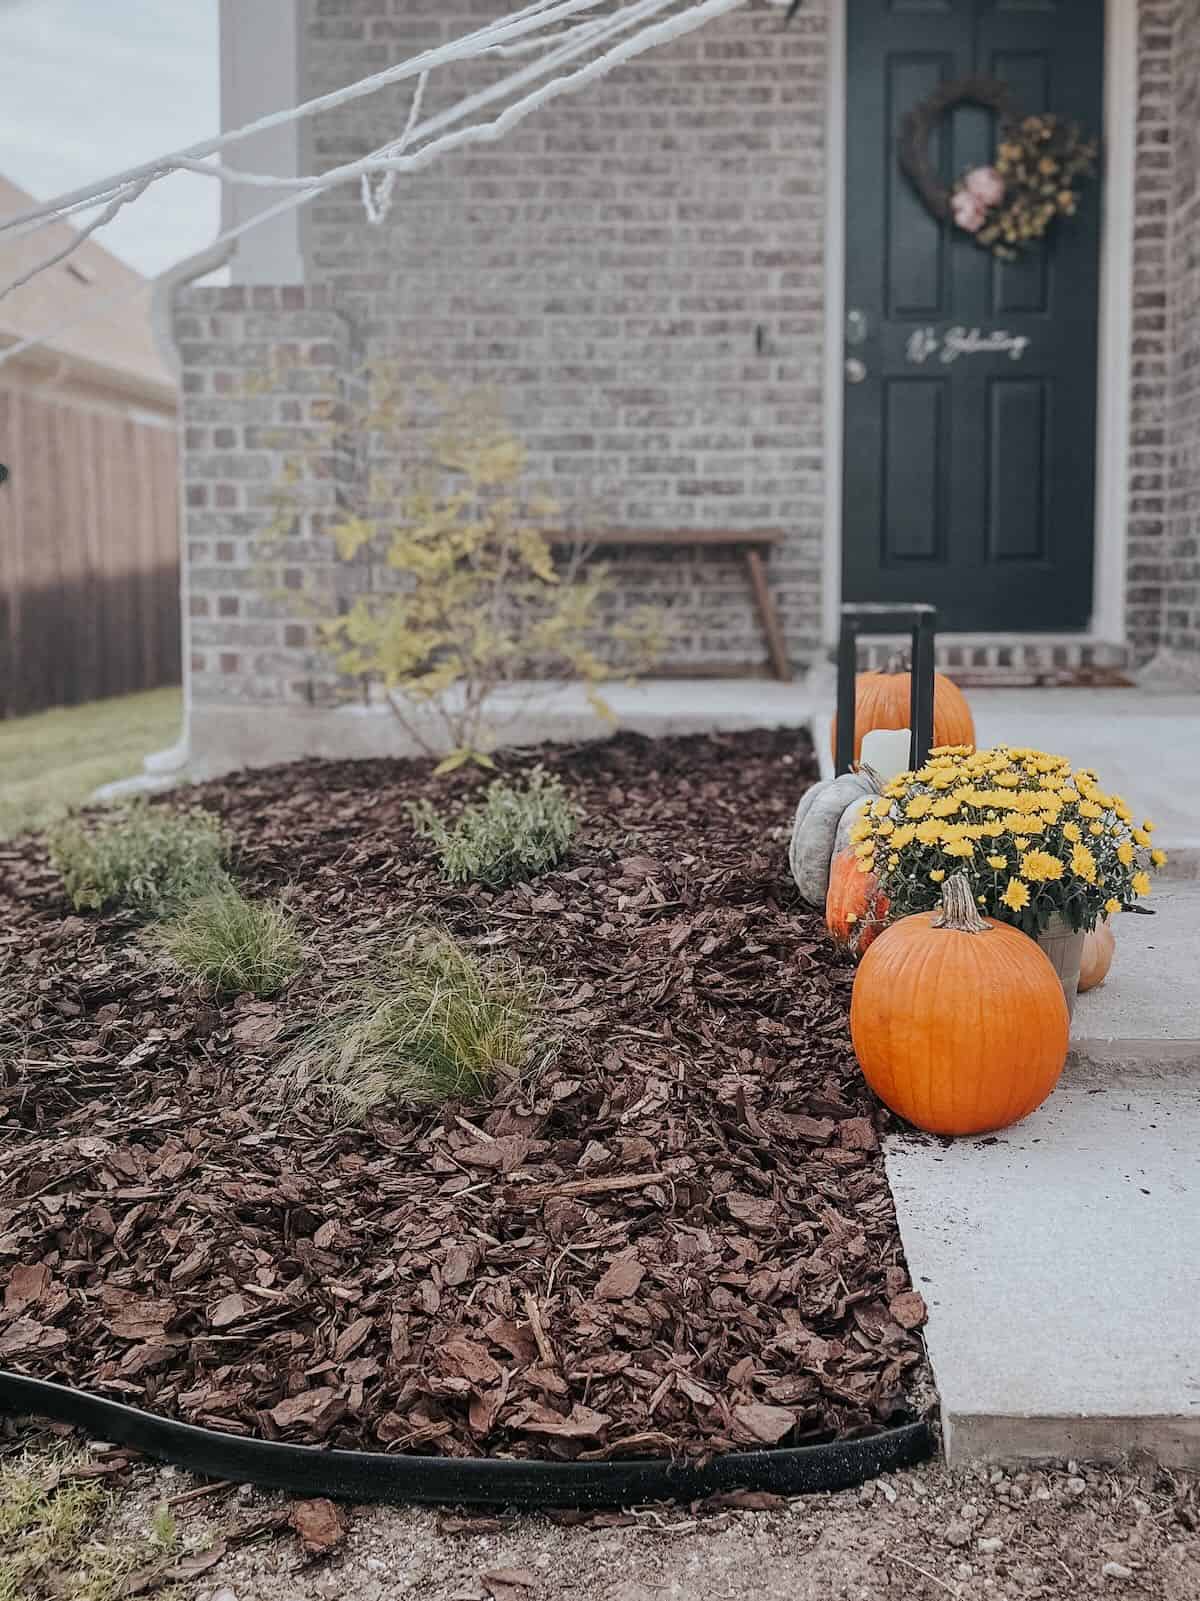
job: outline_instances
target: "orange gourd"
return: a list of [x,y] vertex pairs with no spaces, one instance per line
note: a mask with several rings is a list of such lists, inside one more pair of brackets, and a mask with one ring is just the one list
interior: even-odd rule
[[[894,658],[885,671],[860,673],[856,680],[854,761],[860,760],[863,735],[874,729],[905,729],[911,722],[910,677],[899,658]],[[975,743],[974,719],[968,703],[960,688],[944,675],[935,674],[933,747]],[[837,722],[835,717],[831,743],[832,753],[836,759]]]
[[1078,992],[1083,993],[1100,985],[1108,974],[1115,951],[1115,938],[1113,928],[1106,918],[1100,922],[1091,930],[1086,933],[1081,958]]
[[862,955],[884,928],[889,905],[888,897],[880,891],[877,876],[873,873],[861,874],[853,851],[843,851],[833,858],[830,870],[830,880],[826,900],[826,924],[834,943],[856,956]]
[[1047,956],[1033,939],[1011,926],[980,918],[965,875],[957,874],[944,883],[941,909],[904,918],[888,927],[864,955],[854,982],[850,1022],[854,1048],[868,1084],[893,1111],[927,1132],[952,1135],[980,1133],[1008,1126],[1029,1114],[1049,1095],[1065,1065],[1070,1025],[1061,984]]

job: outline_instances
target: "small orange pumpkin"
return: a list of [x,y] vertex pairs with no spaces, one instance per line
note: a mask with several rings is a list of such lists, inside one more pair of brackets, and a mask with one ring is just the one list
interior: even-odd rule
[[1104,919],[1085,935],[1081,959],[1078,992],[1082,993],[1099,986],[1105,979],[1110,969],[1115,951],[1115,938],[1114,931],[1108,919]]
[[[909,727],[911,722],[910,676],[899,657],[894,657],[885,671],[860,673],[856,680],[854,760],[860,760],[863,735],[874,729],[901,729]],[[948,677],[935,674],[933,747],[976,743],[972,712],[963,693]],[[832,753],[836,759],[837,722],[835,717],[832,735]]]
[[927,1132],[952,1135],[973,1134],[1002,1128],[1028,1115],[1047,1098],[1062,1071],[1068,1047],[1069,1021],[1061,984],[1047,956],[1033,939],[1011,926],[980,918],[966,876],[960,873],[944,882],[941,910],[906,917],[888,927],[864,955],[853,988],[850,1023],[854,1048],[868,1084],[893,1111]]
[[852,851],[842,851],[831,862],[829,887],[826,900],[826,924],[834,944],[859,957],[866,950],[885,926],[889,903],[887,896],[880,891],[877,876],[873,873],[864,874],[858,871],[858,862]]

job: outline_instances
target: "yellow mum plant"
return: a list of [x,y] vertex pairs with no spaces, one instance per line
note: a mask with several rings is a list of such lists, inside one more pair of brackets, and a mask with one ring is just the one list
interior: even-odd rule
[[1166,864],[1165,852],[1151,848],[1152,822],[1135,823],[1123,797],[1102,790],[1093,770],[1073,767],[1066,758],[1036,750],[1003,746],[981,751],[964,746],[935,749],[922,769],[896,777],[850,833],[860,872],[875,874],[895,918],[939,906],[941,884],[949,871],[965,871],[977,902],[990,915],[1036,937],[1057,912],[1075,929],[1086,928],[1150,892],[1150,872]]

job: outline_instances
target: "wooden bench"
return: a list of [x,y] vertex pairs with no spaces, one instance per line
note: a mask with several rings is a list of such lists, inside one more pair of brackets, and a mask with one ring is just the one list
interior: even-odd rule
[[555,543],[573,542],[584,548],[719,546],[738,549],[742,554],[774,677],[781,681],[791,681],[792,673],[778,612],[767,582],[764,555],[786,537],[781,529],[730,530],[696,529],[611,529],[597,532],[556,535]]

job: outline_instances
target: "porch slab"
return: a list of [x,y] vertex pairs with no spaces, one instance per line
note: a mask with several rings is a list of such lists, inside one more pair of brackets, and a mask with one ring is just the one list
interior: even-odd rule
[[946,1454],[951,1463],[982,1460],[1011,1464],[1058,1458],[1117,1459],[1132,1448],[1146,1449],[1167,1465],[1200,1467],[1200,1231],[1195,1227],[1200,1201],[1200,1076],[1175,1068],[1116,1069],[1072,1061],[1047,1104],[1023,1123],[996,1136],[947,1142],[919,1136],[892,1137],[885,1159],[910,1270],[930,1309],[926,1337],[941,1409]]
[[[1110,975],[1103,985],[1077,998],[1072,1035],[1072,1060],[1098,1067],[1155,1067],[1188,1069],[1200,1073],[1200,882],[1167,880],[1157,884],[1148,904],[1155,915],[1122,915],[1115,922],[1117,949]],[[1200,1310],[1196,1337],[1200,1340]]]
[[[785,683],[774,680],[734,678],[680,678],[608,683],[601,689],[616,721],[608,722],[590,706],[580,685],[517,684],[496,696],[496,722],[501,743],[508,746],[605,738],[620,727],[655,736],[731,731],[765,726],[810,728],[816,699],[807,678]],[[236,768],[269,765],[307,757],[348,758],[412,755],[416,748],[385,704],[376,702],[366,706],[324,709],[296,706],[194,704],[190,713],[190,752],[185,763],[188,778],[212,778]],[[438,734],[431,721],[430,737]]]
[[1172,854],[1170,876],[1200,876],[1200,760],[1200,697],[1194,694],[1152,692],[1140,689],[988,689],[969,692],[980,746],[1004,743],[1038,747],[1069,756],[1077,765],[1095,766],[1105,787],[1124,794],[1139,815],[1152,817],[1158,829],[1157,841]]

